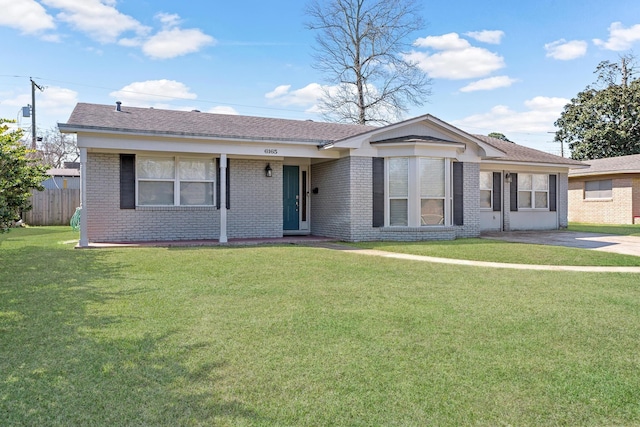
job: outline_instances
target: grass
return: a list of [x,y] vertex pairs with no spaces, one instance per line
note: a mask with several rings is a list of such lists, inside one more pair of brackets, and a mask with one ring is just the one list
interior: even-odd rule
[[640,289],[637,274],[530,272],[443,265],[368,257],[362,255],[298,246],[227,248],[172,248],[76,250],[64,242],[77,236],[64,228],[46,227],[12,231],[0,236],[0,418],[5,425],[240,426],[404,425],[639,425],[640,419]]
[[575,248],[516,243],[476,238],[448,241],[410,242],[362,242],[348,245],[366,249],[374,249],[393,252],[435,257],[509,263],[551,265],[602,266],[640,266],[640,257]]
[[640,236],[640,224],[626,225],[595,224],[577,223],[570,223],[568,229],[570,231],[586,232],[608,234],[636,236]]

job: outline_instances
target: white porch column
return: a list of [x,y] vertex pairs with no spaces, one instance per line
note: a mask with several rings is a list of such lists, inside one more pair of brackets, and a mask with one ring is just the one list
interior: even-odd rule
[[89,242],[88,237],[88,228],[86,200],[87,162],[87,148],[80,148],[80,177],[81,181],[80,198],[80,205],[81,209],[80,220],[80,232],[79,247],[88,247]]
[[227,219],[226,196],[226,181],[227,159],[227,154],[221,154],[220,161],[220,226],[219,243],[228,243],[227,234]]

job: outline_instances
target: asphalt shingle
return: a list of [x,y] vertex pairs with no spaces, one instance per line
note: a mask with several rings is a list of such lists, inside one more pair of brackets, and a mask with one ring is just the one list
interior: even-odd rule
[[600,159],[590,160],[583,162],[583,165],[588,165],[589,167],[585,169],[576,170],[569,173],[570,176],[578,176],[594,174],[617,173],[640,173],[640,154],[623,156]]
[[152,134],[183,135],[251,140],[271,140],[322,143],[347,138],[376,128],[368,126],[258,117],[207,113],[192,111],[181,111],[121,106],[121,111],[117,111],[115,106],[83,103],[78,103],[66,124],[60,124],[64,127],[104,130],[114,130]]

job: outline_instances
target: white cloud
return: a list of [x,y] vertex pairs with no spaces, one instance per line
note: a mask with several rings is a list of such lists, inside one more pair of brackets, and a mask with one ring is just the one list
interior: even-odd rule
[[72,27],[86,34],[101,43],[114,43],[122,33],[132,31],[138,34],[148,34],[149,28],[143,25],[138,21],[130,16],[123,14],[116,9],[114,1],[102,2],[99,0],[85,0],[81,1],[73,0],[41,0],[45,5],[62,10],[56,16],[57,19],[67,23]]
[[496,76],[476,81],[469,84],[460,89],[461,92],[470,92],[484,90],[491,90],[504,87],[508,87],[519,80],[515,79],[505,76]]
[[486,49],[472,46],[467,40],[463,39],[456,33],[451,33],[440,36],[431,36],[417,39],[414,43],[415,47],[430,48],[440,51],[435,53],[419,51],[413,51],[405,55],[405,59],[417,63],[418,67],[433,78],[442,78],[454,80],[484,77],[499,69],[505,67],[504,58]]
[[173,29],[163,30],[151,37],[141,46],[144,54],[154,59],[167,59],[176,57],[199,51],[202,48],[207,45],[215,44],[216,40],[212,37],[205,34],[199,29],[187,29],[171,28]]
[[329,88],[316,83],[311,83],[303,88],[291,91],[291,85],[282,85],[277,87],[272,91],[266,94],[265,97],[270,100],[271,103],[284,106],[289,106],[293,105],[298,106],[308,106],[315,105],[323,97],[324,91]]
[[[56,119],[67,118],[77,103],[78,101],[78,93],[70,89],[54,86],[45,86],[44,92],[36,91],[36,110],[39,128],[46,128],[54,125]],[[11,117],[16,117],[16,113],[23,107],[32,104],[31,92],[24,93],[3,93],[1,105],[5,109],[12,111]],[[28,125],[31,119],[26,118],[22,118],[23,125]]]
[[5,26],[17,29],[26,34],[36,34],[47,30],[51,30],[55,28],[54,20],[40,4],[34,0],[0,0],[0,26]]
[[419,47],[429,47],[438,50],[460,50],[468,48],[472,45],[467,40],[461,39],[457,33],[449,33],[441,36],[428,36],[424,38],[419,38],[414,42],[414,46]]
[[237,110],[236,111],[233,107],[227,106],[218,106],[211,108],[207,111],[210,113],[222,114],[233,115],[237,115],[239,114]]
[[412,52],[406,55],[407,60],[416,62],[420,68],[434,78],[442,78],[454,80],[483,77],[499,69],[505,67],[504,59],[500,56],[485,49],[474,47],[470,47],[462,50],[452,50],[431,54],[420,52]]
[[560,40],[545,44],[544,47],[547,52],[546,56],[549,57],[560,60],[572,60],[583,56],[586,54],[588,45],[586,41],[578,40],[567,41],[564,39],[558,39]]
[[465,33],[465,35],[481,42],[492,44],[500,44],[502,37],[506,34],[500,30],[482,30],[484,31],[469,32]]
[[[198,51],[205,46],[215,44],[216,40],[199,29],[183,29],[178,26],[183,22],[179,15],[161,12],[154,16],[163,28],[153,35],[151,27],[146,26],[131,16],[121,13],[116,7],[116,0],[42,0],[38,2],[34,0],[0,0],[0,26],[7,26],[21,30],[25,34],[37,34],[56,28],[56,20],[67,23],[69,27],[103,44],[117,43],[121,46],[133,48],[141,48],[144,54],[153,59],[168,59]],[[42,40],[56,42],[61,40],[60,36],[55,34],[42,34]],[[49,8],[49,12],[40,3]],[[55,19],[51,14],[55,11]]]
[[613,22],[609,28],[609,39],[605,41],[598,39],[593,40],[594,44],[609,50],[620,51],[631,49],[634,43],[640,40],[640,24],[637,24],[629,28],[624,28],[621,22]]
[[513,133],[517,132],[522,133],[545,132],[554,131],[553,123],[558,119],[564,107],[571,100],[563,98],[538,96],[524,102],[525,111],[515,111],[504,105],[497,105],[487,112],[469,116],[460,120],[453,121],[452,123],[457,126],[463,128],[469,128],[471,133],[485,133],[497,130],[503,133]]
[[291,87],[291,85],[281,85],[276,87],[273,91],[267,93],[265,96],[268,99],[274,99],[286,95]]
[[125,105],[140,107],[168,108],[167,104],[160,101],[170,98],[171,99],[196,99],[197,95],[191,92],[189,87],[182,83],[174,80],[160,79],[162,80],[151,80],[139,82],[134,82],[124,87],[118,91],[111,92],[109,95],[120,101]]
[[155,14],[155,18],[161,22],[164,26],[168,28],[172,28],[179,25],[182,21],[179,15],[175,14],[161,13]]
[[43,93],[42,92],[36,105],[38,109],[44,109],[49,114],[69,114],[78,102],[78,93],[75,91],[70,89],[53,86],[51,87],[46,87]]

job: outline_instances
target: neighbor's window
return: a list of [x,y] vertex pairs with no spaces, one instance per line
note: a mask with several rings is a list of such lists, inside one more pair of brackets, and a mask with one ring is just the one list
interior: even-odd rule
[[597,181],[586,181],[584,187],[584,199],[612,199],[612,180],[599,180]]
[[549,193],[548,175],[544,174],[528,174],[518,173],[518,208],[547,209],[548,207],[548,191]]
[[162,157],[149,157],[139,156],[137,162],[138,205],[163,206],[170,205],[214,205],[214,195],[215,163],[213,159],[201,159]]
[[488,172],[480,171],[480,208],[485,209],[492,209],[493,193],[493,172]]

